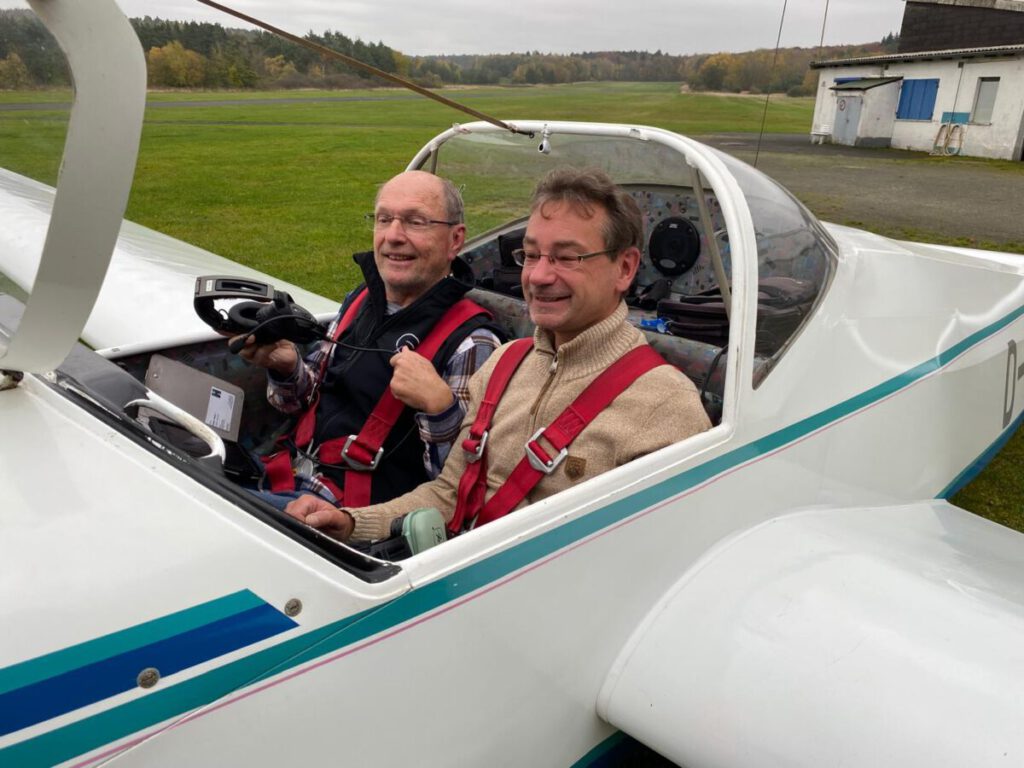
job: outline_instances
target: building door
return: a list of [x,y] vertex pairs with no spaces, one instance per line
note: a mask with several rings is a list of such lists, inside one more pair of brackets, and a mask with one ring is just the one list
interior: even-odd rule
[[862,94],[858,93],[841,92],[837,95],[836,120],[833,135],[833,143],[855,146],[857,138],[862,104]]

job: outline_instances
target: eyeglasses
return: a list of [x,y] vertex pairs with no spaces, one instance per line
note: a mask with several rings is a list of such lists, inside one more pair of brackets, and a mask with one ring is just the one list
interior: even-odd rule
[[386,230],[396,219],[406,232],[423,232],[435,225],[455,226],[461,222],[429,219],[425,216],[416,214],[398,216],[382,213],[370,213],[363,216],[373,230]]
[[511,255],[516,264],[525,268],[534,268],[542,258],[546,259],[555,270],[564,272],[581,270],[583,260],[594,257],[614,253],[618,250],[614,248],[580,255],[561,255],[557,256],[519,249],[513,250]]

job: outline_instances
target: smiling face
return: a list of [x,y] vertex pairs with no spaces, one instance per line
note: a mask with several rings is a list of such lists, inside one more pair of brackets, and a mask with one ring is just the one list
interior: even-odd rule
[[[552,333],[556,348],[612,314],[632,281],[641,255],[636,247],[628,247],[619,252],[614,259],[601,255],[584,260],[576,271],[556,270],[545,257],[534,266],[523,267],[522,284],[531,319],[537,326]],[[567,202],[555,200],[543,204],[535,209],[528,222],[524,239],[524,249],[530,252],[554,255],[581,255],[606,249],[605,236],[608,214],[601,205],[592,205],[592,214]]]
[[375,206],[375,213],[397,217],[387,227],[374,229],[374,253],[376,266],[384,282],[387,300],[406,307],[449,273],[451,263],[463,245],[465,238],[465,225],[431,224],[421,231],[410,231],[401,221],[400,217],[416,216],[438,221],[452,220],[447,209],[442,181],[432,174],[420,171],[409,171],[394,177],[381,188]]

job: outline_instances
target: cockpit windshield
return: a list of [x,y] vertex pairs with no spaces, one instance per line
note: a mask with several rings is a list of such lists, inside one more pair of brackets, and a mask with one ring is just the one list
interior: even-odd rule
[[813,215],[795,197],[776,182],[750,166],[720,151],[711,150],[721,159],[741,187],[754,227],[757,249],[759,294],[755,350],[777,357],[792,338],[823,293],[834,267],[836,247],[832,239]]
[[[466,132],[449,139],[424,168],[453,180],[461,188],[466,205],[467,227],[471,233],[484,232],[526,215],[531,192],[540,178],[551,169],[560,166],[601,168],[621,185],[638,184],[688,186],[689,168],[680,152],[663,144],[640,140],[635,136],[619,136],[553,133],[547,136],[540,132],[530,136],[500,132]],[[542,142],[546,142],[545,151],[539,151]]]
[[[663,315],[669,331],[724,347],[728,328],[724,308],[721,327],[713,333],[689,316],[689,304],[699,301],[710,307],[720,293],[715,261],[719,261],[727,282],[731,283],[734,252],[717,192],[706,180],[697,181],[686,155],[688,145],[636,129],[623,128],[603,133],[584,127],[577,130],[545,127],[528,136],[490,130],[459,130],[424,159],[424,168],[452,179],[463,191],[470,239],[466,253],[482,287],[515,293],[517,280],[513,264],[502,261],[500,240],[519,236],[527,218],[530,194],[538,180],[550,169],[563,165],[600,168],[633,194],[644,215],[644,256],[633,291],[635,297],[656,289],[665,303],[646,306],[635,300],[631,305],[644,310],[652,321]],[[704,148],[721,160],[741,188],[754,228],[759,288],[756,353],[763,361],[778,357],[810,312],[828,280],[836,246],[810,212],[777,183],[746,164],[718,151]],[[760,378],[772,366],[761,365]],[[695,194],[695,182],[703,187]]]

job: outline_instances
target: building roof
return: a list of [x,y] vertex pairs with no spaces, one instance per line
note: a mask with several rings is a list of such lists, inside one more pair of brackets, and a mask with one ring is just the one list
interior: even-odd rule
[[1024,1],[1020,0],[908,0],[908,2],[923,3],[942,5],[967,6],[971,7],[986,8],[997,10],[1024,11]]
[[836,84],[830,88],[837,91],[846,90],[865,90],[903,80],[903,76],[892,76],[890,77],[875,77],[859,78]]
[[809,66],[813,69],[871,64],[909,62],[916,61],[1003,57],[1024,56],[1024,44],[969,48],[890,54],[844,59],[837,59],[812,62]]

